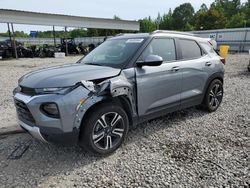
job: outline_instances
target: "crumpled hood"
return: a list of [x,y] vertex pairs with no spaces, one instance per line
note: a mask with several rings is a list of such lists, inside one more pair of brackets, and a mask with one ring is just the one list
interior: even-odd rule
[[19,85],[26,87],[33,88],[59,87],[63,87],[72,86],[79,82],[83,80],[87,81],[92,80],[111,77],[115,76],[119,74],[121,70],[119,69],[108,67],[91,65],[79,64],[67,64],[69,65],[56,66],[31,72],[23,76],[19,81]]

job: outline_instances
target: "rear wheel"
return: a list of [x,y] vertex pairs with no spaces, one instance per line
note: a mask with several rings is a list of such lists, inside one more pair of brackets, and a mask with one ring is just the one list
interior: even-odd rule
[[212,81],[208,88],[202,105],[205,109],[206,110],[210,112],[213,112],[217,110],[221,103],[223,98],[223,85],[221,81],[217,79],[216,79]]
[[110,103],[111,104],[102,104],[96,107],[86,118],[83,122],[81,131],[80,136],[80,145],[84,147],[88,151],[93,152],[91,153],[102,155],[106,155],[111,153],[115,151],[123,142],[127,134],[129,127],[129,123],[127,115],[125,111],[119,105]]

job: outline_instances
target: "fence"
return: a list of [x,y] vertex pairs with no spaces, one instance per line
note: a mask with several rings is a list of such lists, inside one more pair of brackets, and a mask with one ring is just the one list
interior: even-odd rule
[[233,29],[224,29],[214,30],[196,31],[192,32],[202,37],[207,38],[212,38],[216,40],[218,45],[229,45],[230,47],[230,51],[241,52],[248,52],[250,48],[250,28],[237,28]]

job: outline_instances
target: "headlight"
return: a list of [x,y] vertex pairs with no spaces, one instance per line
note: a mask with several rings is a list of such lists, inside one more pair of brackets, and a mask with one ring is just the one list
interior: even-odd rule
[[60,95],[66,94],[74,89],[74,87],[65,87],[67,88],[63,87],[59,87],[57,88],[43,88],[35,89],[36,93],[39,94],[62,94]]

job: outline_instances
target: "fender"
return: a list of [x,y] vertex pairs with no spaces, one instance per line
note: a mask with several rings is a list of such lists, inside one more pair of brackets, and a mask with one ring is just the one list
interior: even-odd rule
[[203,89],[202,99],[203,99],[205,95],[210,83],[215,79],[220,79],[222,82],[223,84],[224,78],[224,72],[218,72],[213,74],[207,79],[207,80],[205,85]]
[[75,116],[74,125],[77,129],[79,129],[81,125],[82,120],[84,116],[91,106],[92,106],[111,97],[114,98],[121,97],[125,97],[127,98],[129,103],[130,103],[132,114],[133,117],[137,116],[135,99],[136,99],[135,95],[135,91],[133,83],[127,79],[124,73],[121,73],[119,76],[105,80],[100,83],[96,83],[93,81],[81,81],[81,83],[82,87],[83,87],[89,91],[88,98],[80,102],[76,109],[77,111]]

